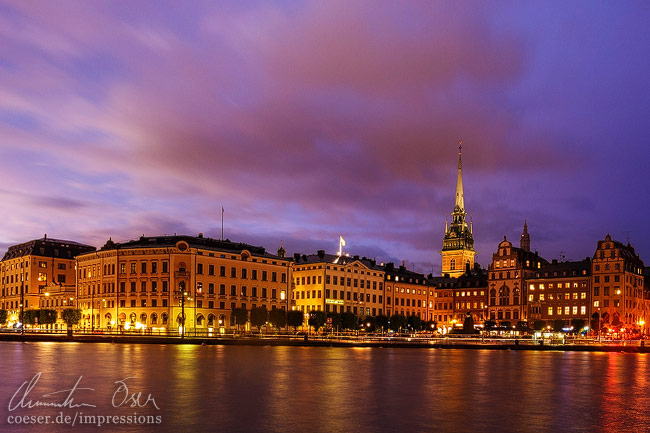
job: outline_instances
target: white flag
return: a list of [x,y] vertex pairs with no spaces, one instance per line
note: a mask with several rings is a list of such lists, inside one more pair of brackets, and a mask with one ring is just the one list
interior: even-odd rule
[[346,244],[345,240],[341,237],[343,236],[340,236],[340,246],[345,246]]

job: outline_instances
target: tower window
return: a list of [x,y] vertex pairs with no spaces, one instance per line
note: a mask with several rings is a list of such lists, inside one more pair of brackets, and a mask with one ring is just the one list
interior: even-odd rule
[[450,264],[450,270],[455,270],[455,263],[456,263],[455,259],[451,259]]

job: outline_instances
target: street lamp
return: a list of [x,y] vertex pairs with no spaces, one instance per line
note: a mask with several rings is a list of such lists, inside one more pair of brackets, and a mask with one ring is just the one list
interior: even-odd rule
[[181,314],[181,339],[184,339],[185,329],[185,313],[184,315],[185,297],[189,294],[185,291],[182,291],[181,306],[182,311]]
[[20,315],[21,331],[21,335],[24,335],[24,274],[21,274],[21,283],[20,304]]

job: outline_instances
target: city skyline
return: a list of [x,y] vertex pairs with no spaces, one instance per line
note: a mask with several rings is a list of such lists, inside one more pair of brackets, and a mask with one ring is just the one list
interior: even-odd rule
[[406,264],[420,273],[439,272],[445,221],[453,211],[458,140],[463,140],[463,175],[466,211],[473,222],[476,260],[485,267],[505,234],[516,245],[525,219],[531,235],[531,249],[549,260],[565,255],[568,261],[591,256],[604,235],[633,245],[642,258],[650,256],[650,232],[646,229],[647,194],[650,190],[647,115],[650,110],[648,5],[640,1],[618,5],[596,4],[589,8],[561,3],[499,3],[483,9],[466,5],[329,2],[325,4],[282,2],[248,4],[196,2],[192,4],[36,3],[0,1],[0,185],[0,254],[9,246],[47,235],[101,247],[110,236],[116,242],[168,233],[221,237],[221,207],[225,209],[225,238],[277,250],[282,239],[288,253],[335,252],[341,235],[350,253]]

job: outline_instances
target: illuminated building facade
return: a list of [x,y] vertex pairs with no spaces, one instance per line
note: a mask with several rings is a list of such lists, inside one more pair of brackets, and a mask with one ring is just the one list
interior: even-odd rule
[[290,308],[290,261],[281,255],[268,254],[263,247],[205,238],[200,233],[198,237],[178,236],[142,237],[138,240],[118,244],[109,240],[98,252],[82,255],[77,258],[79,307],[82,311],[82,325],[86,328],[122,329],[141,328],[164,331],[174,331],[179,329],[184,311],[186,331],[202,333],[217,329],[221,331],[231,326],[232,308],[252,308],[264,306],[270,311],[273,307],[284,309]]
[[549,263],[535,252],[530,251],[529,237],[524,237],[523,234],[527,234],[527,225],[524,223],[524,231],[522,235],[520,247],[515,247],[506,238],[499,244],[497,252],[493,254],[492,261],[488,268],[488,312],[489,320],[510,322],[527,321],[528,317],[526,280],[534,276],[536,271]]
[[615,330],[628,329],[642,329],[648,319],[645,315],[647,310],[644,299],[644,264],[634,249],[629,243],[625,245],[612,239],[609,233],[604,240],[598,241],[597,248],[592,260],[592,299],[591,314],[599,320],[600,326]]
[[429,277],[428,282],[430,295],[428,300],[432,302],[433,310],[433,316],[431,320],[437,323],[438,328],[451,328],[457,321],[454,314],[454,290],[457,282],[455,278],[447,277]]
[[11,325],[19,320],[21,301],[25,310],[40,308],[40,298],[45,294],[48,284],[54,283],[63,287],[74,287],[76,281],[75,264],[75,257],[80,254],[95,251],[94,247],[71,241],[48,238],[46,235],[42,238],[9,247],[0,264],[0,292],[2,309],[8,310],[8,323]]
[[462,324],[469,313],[472,317],[475,325],[482,325],[488,316],[487,293],[488,287],[486,271],[475,265],[475,268],[458,277],[455,282],[453,291],[454,299],[454,319],[457,323]]
[[385,297],[386,303],[385,307],[386,315],[399,314],[406,316],[417,315],[423,321],[429,320],[428,292],[429,290],[425,276],[408,270],[402,265],[396,268],[393,263],[388,263],[384,265],[385,277]]
[[542,320],[549,326],[553,327],[556,320],[562,321],[566,327],[571,327],[573,319],[583,319],[586,326],[590,324],[590,300],[591,260],[588,258],[582,261],[575,261],[559,262],[555,260],[535,272],[534,276],[527,280],[528,296],[529,321]]
[[315,310],[334,313],[351,312],[360,317],[383,315],[385,311],[384,306],[384,270],[373,260],[364,257],[326,254],[324,250],[320,250],[314,255],[294,255],[293,279],[294,283],[293,299],[297,308],[305,313]]
[[466,214],[464,203],[464,196],[462,174],[462,141],[459,147],[459,152],[457,180],[454,209],[452,213],[452,219],[451,224],[446,224],[442,251],[440,252],[442,256],[442,276],[447,275],[453,277],[457,277],[463,274],[466,270],[474,267],[475,252],[474,247],[474,242],[471,225],[468,225],[466,221]]

